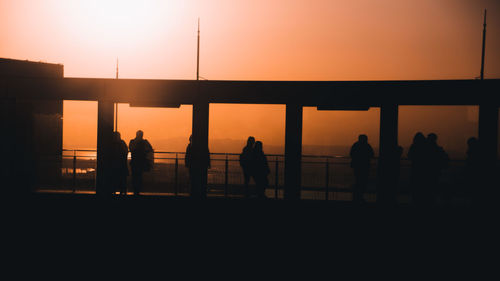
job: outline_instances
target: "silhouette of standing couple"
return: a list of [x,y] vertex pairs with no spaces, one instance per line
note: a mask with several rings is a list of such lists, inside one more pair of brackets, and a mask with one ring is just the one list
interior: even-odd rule
[[[426,137],[419,131],[414,137],[413,142],[408,152],[408,158],[411,162],[412,173],[411,174],[412,200],[415,205],[432,205],[434,202],[434,198],[439,186],[438,183],[443,170],[448,167],[449,161],[448,155],[441,146],[437,144],[438,135],[431,133]],[[368,182],[371,160],[374,156],[373,148],[368,144],[368,139],[366,135],[360,135],[357,142],[352,147],[350,152],[351,160],[351,166],[353,169],[356,182],[353,191],[353,201],[358,202],[364,201],[363,196]],[[475,147],[475,139],[469,139],[469,158],[478,158],[473,156]],[[397,155],[394,156],[400,159],[402,152],[402,148],[398,147]],[[478,166],[473,163],[468,166]],[[399,175],[399,168],[397,172]]]
[[448,155],[441,146],[437,145],[437,135],[433,133],[429,134],[427,138],[419,131],[414,137],[413,142],[408,153],[408,158],[411,162],[412,171],[411,178],[411,184],[413,193],[412,200],[415,205],[433,205],[435,194],[438,188],[439,179],[443,170],[448,167],[449,161]]
[[132,183],[134,195],[139,195],[142,188],[143,178],[143,173],[151,170],[154,162],[154,151],[149,141],[143,138],[143,131],[138,130],[134,139],[130,140],[129,147],[126,144],[121,138],[120,133],[116,131],[113,135],[113,140],[111,148],[112,193],[119,191],[121,195],[126,195],[127,188],[126,185],[129,172],[127,164],[127,159],[129,148],[131,153],[131,159],[130,163],[132,179]]
[[249,187],[249,183],[251,178],[253,178],[256,185],[256,194],[257,198],[266,198],[265,191],[268,186],[268,175],[270,171],[268,164],[267,159],[263,151],[263,145],[261,141],[256,141],[254,137],[250,136],[247,141],[247,145],[244,147],[239,160],[243,171],[244,177],[244,183],[245,187],[246,197],[250,197]]

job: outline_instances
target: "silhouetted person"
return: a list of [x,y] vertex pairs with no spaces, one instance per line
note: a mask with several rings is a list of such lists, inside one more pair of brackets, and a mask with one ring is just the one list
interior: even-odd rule
[[474,137],[470,137],[467,142],[467,146],[468,146],[466,154],[467,154],[466,161],[466,167],[471,168],[475,167],[479,167],[480,159],[480,149],[478,140]]
[[265,198],[265,191],[269,184],[268,181],[268,175],[270,171],[268,164],[267,159],[263,151],[263,145],[261,141],[256,141],[253,151],[252,163],[255,182],[257,187],[256,192],[258,198]]
[[149,156],[153,151],[151,144],[145,139],[143,139],[143,133],[140,129],[136,133],[136,138],[131,140],[129,144],[129,148],[131,153],[131,159],[130,163],[132,174],[132,183],[134,191],[134,195],[139,195],[140,191],[141,192],[143,180],[143,172],[148,171],[152,168],[151,160]]
[[411,162],[411,180],[410,178],[412,197],[412,201],[417,205],[421,205],[425,200],[427,185],[427,141],[424,135],[420,131],[414,136],[412,145],[410,147],[408,153],[408,158]]
[[[191,191],[191,195],[194,195],[194,192],[196,192],[196,188],[201,185],[204,181],[202,177],[206,178],[206,174],[204,175],[197,175],[195,170],[197,166],[195,162],[197,161],[196,157],[193,150],[192,139],[192,134],[189,138],[189,143],[186,149],[185,158],[185,165],[188,170],[190,181],[191,187],[192,187]],[[202,158],[200,162],[202,168],[211,169],[210,153],[208,148],[208,146],[201,157]],[[208,187],[205,187],[205,190],[201,190],[202,194],[200,195],[205,198]]]
[[247,144],[243,149],[241,155],[240,153],[239,159],[240,165],[243,171],[244,179],[244,184],[246,195],[247,198],[249,195],[249,183],[250,179],[254,176],[252,161],[255,142],[255,138],[251,136],[247,138]]
[[125,142],[122,140],[119,132],[113,132],[113,140],[110,153],[111,155],[111,169],[112,177],[111,181],[113,194],[118,190],[122,195],[126,195],[126,185],[127,177],[129,174],[127,163],[128,148]]
[[438,138],[436,134],[432,133],[427,136],[428,161],[427,165],[428,169],[428,185],[429,189],[427,194],[428,198],[427,204],[428,203],[433,205],[435,193],[439,191],[439,180],[443,170],[447,168],[449,163],[449,159],[448,155],[441,146],[436,143]]
[[360,135],[357,142],[355,142],[351,148],[350,152],[351,162],[351,168],[353,168],[355,179],[355,184],[353,192],[353,201],[358,202],[363,202],[364,200],[363,195],[366,189],[368,182],[371,160],[374,156],[374,152],[372,148],[368,143],[368,139],[366,135]]

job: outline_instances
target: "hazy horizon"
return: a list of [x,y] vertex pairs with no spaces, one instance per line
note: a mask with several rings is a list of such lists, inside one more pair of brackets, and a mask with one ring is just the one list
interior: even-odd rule
[[[263,142],[266,153],[279,154],[284,153],[285,110],[283,105],[224,105],[216,104],[211,106],[209,137],[209,149],[213,152],[239,153],[244,145],[247,137],[252,136]],[[359,134],[368,134],[370,144],[377,149],[379,142],[379,108],[372,108],[368,111],[318,111],[314,108],[305,107],[303,126],[303,154],[317,154],[338,155],[340,150],[342,155],[347,155],[349,147],[356,141]],[[405,155],[414,135],[418,131],[428,134],[432,132],[437,133],[439,137],[438,142],[455,158],[460,159],[465,157],[467,139],[472,136],[477,136],[478,106],[403,106],[400,108],[399,137],[400,145],[405,148]],[[185,150],[191,131],[191,106],[183,105],[180,109],[164,108],[132,108],[125,104],[119,104],[118,130],[126,142],[135,137],[136,130],[141,129],[156,150],[181,152]],[[64,107],[69,103],[86,104],[91,110],[83,114],[72,114],[64,111],[63,133],[64,133],[63,147],[73,149],[96,148],[97,132],[97,102],[64,101]],[[233,106],[239,114],[228,118],[216,116],[217,111]],[[163,123],[160,130],[155,130],[158,126],[153,121],[160,116],[170,121],[175,120],[176,126],[171,127],[169,122]],[[255,120],[245,121],[246,117],[262,110]],[[343,147],[344,149],[331,149],[331,147]],[[415,124],[416,117],[420,121]]]

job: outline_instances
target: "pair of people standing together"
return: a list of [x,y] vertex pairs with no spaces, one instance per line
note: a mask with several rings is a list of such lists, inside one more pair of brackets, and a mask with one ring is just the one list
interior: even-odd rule
[[138,195],[142,188],[143,176],[144,172],[151,170],[152,166],[152,157],[153,149],[149,141],[143,138],[143,132],[140,130],[136,132],[136,138],[130,140],[129,146],[122,140],[119,132],[114,132],[113,141],[111,149],[111,155],[112,185],[113,189],[112,192],[119,191],[121,195],[126,195],[126,179],[129,174],[127,163],[127,155],[130,148],[131,158],[130,164],[132,177],[132,183],[134,195]]
[[251,178],[253,178],[256,184],[256,194],[258,198],[265,198],[265,191],[268,186],[268,175],[270,171],[268,164],[267,159],[263,151],[263,145],[261,141],[256,141],[254,137],[250,136],[247,141],[247,145],[244,147],[239,160],[243,171],[244,177],[244,183],[247,197],[250,195],[248,186]]

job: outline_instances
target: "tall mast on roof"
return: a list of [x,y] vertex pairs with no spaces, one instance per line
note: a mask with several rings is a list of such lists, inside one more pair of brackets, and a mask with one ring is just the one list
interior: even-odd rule
[[484,13],[484,19],[483,28],[482,47],[481,64],[480,79],[483,80],[484,78],[484,68],[485,50],[486,31],[486,25],[487,27],[486,21],[487,11],[485,8]]
[[[118,103],[115,103],[115,131],[118,131]],[[119,64],[118,59],[117,57],[116,64],[116,79],[118,79],[119,75]]]
[[200,49],[200,18],[198,18],[198,27],[197,44],[197,65],[196,80],[199,80],[199,67]]

